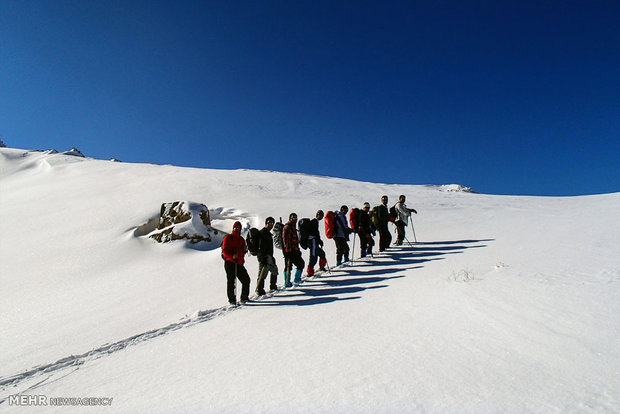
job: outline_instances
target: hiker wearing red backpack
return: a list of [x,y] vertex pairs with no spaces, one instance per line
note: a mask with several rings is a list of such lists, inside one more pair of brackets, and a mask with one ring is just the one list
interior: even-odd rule
[[293,283],[301,283],[301,277],[305,263],[302,257],[299,245],[299,239],[296,227],[297,219],[297,213],[291,213],[288,222],[284,227],[282,233],[285,261],[285,268],[284,272],[285,282],[285,287],[291,287],[292,285],[290,280],[293,264],[296,267],[296,271]]
[[232,234],[226,235],[223,240],[222,251],[225,261],[225,268],[227,279],[227,294],[230,305],[236,305],[236,295],[235,288],[237,278],[242,284],[242,289],[240,299],[242,303],[249,301],[250,278],[247,271],[244,266],[244,257],[248,250],[244,239],[241,235],[242,224],[238,221],[233,224],[233,230]]
[[337,261],[337,265],[340,265],[345,262],[349,262],[349,253],[350,249],[348,243],[350,234],[352,230],[348,225],[346,215],[348,211],[348,207],[344,204],[339,211],[334,212],[334,235],[333,237],[336,245]]
[[401,245],[405,237],[405,228],[410,217],[411,213],[417,214],[417,211],[414,209],[407,208],[405,204],[406,199],[404,195],[399,195],[399,201],[394,205],[397,215],[395,223],[397,230],[397,238],[396,245]]

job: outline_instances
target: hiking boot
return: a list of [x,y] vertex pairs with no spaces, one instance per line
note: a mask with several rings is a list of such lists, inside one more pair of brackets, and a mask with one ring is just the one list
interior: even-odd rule
[[257,289],[256,292],[257,295],[262,296],[266,294],[266,291],[263,289]]
[[325,271],[326,270],[325,267],[327,264],[327,260],[324,258],[320,258],[319,261],[319,266],[321,271]]

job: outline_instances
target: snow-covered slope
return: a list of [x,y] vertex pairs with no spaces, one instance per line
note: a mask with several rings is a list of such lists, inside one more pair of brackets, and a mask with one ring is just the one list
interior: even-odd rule
[[[227,171],[109,162],[68,155],[0,148],[0,281],[3,293],[0,303],[0,411],[15,409],[16,394],[56,397],[113,397],[112,407],[89,407],[89,412],[486,412],[615,412],[619,406],[620,370],[620,194],[565,198],[489,196],[454,190],[462,186],[408,186],[367,183],[335,178],[247,170]],[[226,311],[225,277],[219,249],[192,247],[181,241],[158,245],[138,230],[157,217],[162,203],[185,200],[209,206],[213,226],[227,232],[235,219],[243,222],[245,229],[261,225],[267,215],[286,218],[293,210],[301,217],[312,217],[317,209],[335,209],[344,204],[360,207],[365,200],[375,205],[385,193],[393,204],[401,193],[419,213],[414,221],[418,245],[403,247],[304,282],[299,286],[233,311]],[[20,412],[64,410],[50,406],[19,408]],[[247,257],[247,266],[255,284],[256,258]],[[335,261],[333,241],[325,240],[330,263]]]

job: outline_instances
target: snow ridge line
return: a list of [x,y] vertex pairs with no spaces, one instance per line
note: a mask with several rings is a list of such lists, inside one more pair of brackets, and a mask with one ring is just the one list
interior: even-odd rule
[[[95,360],[122,350],[130,346],[138,344],[169,333],[176,330],[198,324],[226,314],[244,306],[231,306],[227,305],[219,308],[198,312],[194,315],[190,316],[186,315],[181,321],[170,324],[162,328],[155,329],[129,337],[111,344],[106,344],[82,354],[69,356],[52,363],[37,366],[31,369],[9,377],[3,378],[0,377],[0,388],[18,384],[37,375],[51,373],[66,368],[82,365],[89,361]],[[251,297],[251,301],[257,301],[270,298],[279,293],[285,292],[289,289],[282,289],[259,296],[255,296]],[[342,268],[351,266],[355,263],[366,261],[373,257],[367,257],[366,260],[362,259],[357,259],[351,262],[346,262],[339,266],[330,267],[329,274],[333,270],[337,270]],[[302,278],[302,282],[308,279],[313,279],[329,272],[320,271],[311,276],[306,276]],[[6,399],[0,401],[1,405]]]

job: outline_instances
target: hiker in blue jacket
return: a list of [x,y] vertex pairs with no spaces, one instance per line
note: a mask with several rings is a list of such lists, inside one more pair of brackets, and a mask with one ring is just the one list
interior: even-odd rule
[[349,236],[352,231],[348,224],[346,215],[348,211],[348,207],[344,205],[339,209],[341,210],[335,212],[335,227],[334,240],[336,245],[337,261],[337,265],[340,265],[345,262],[349,262],[349,253],[350,249],[348,244]]

